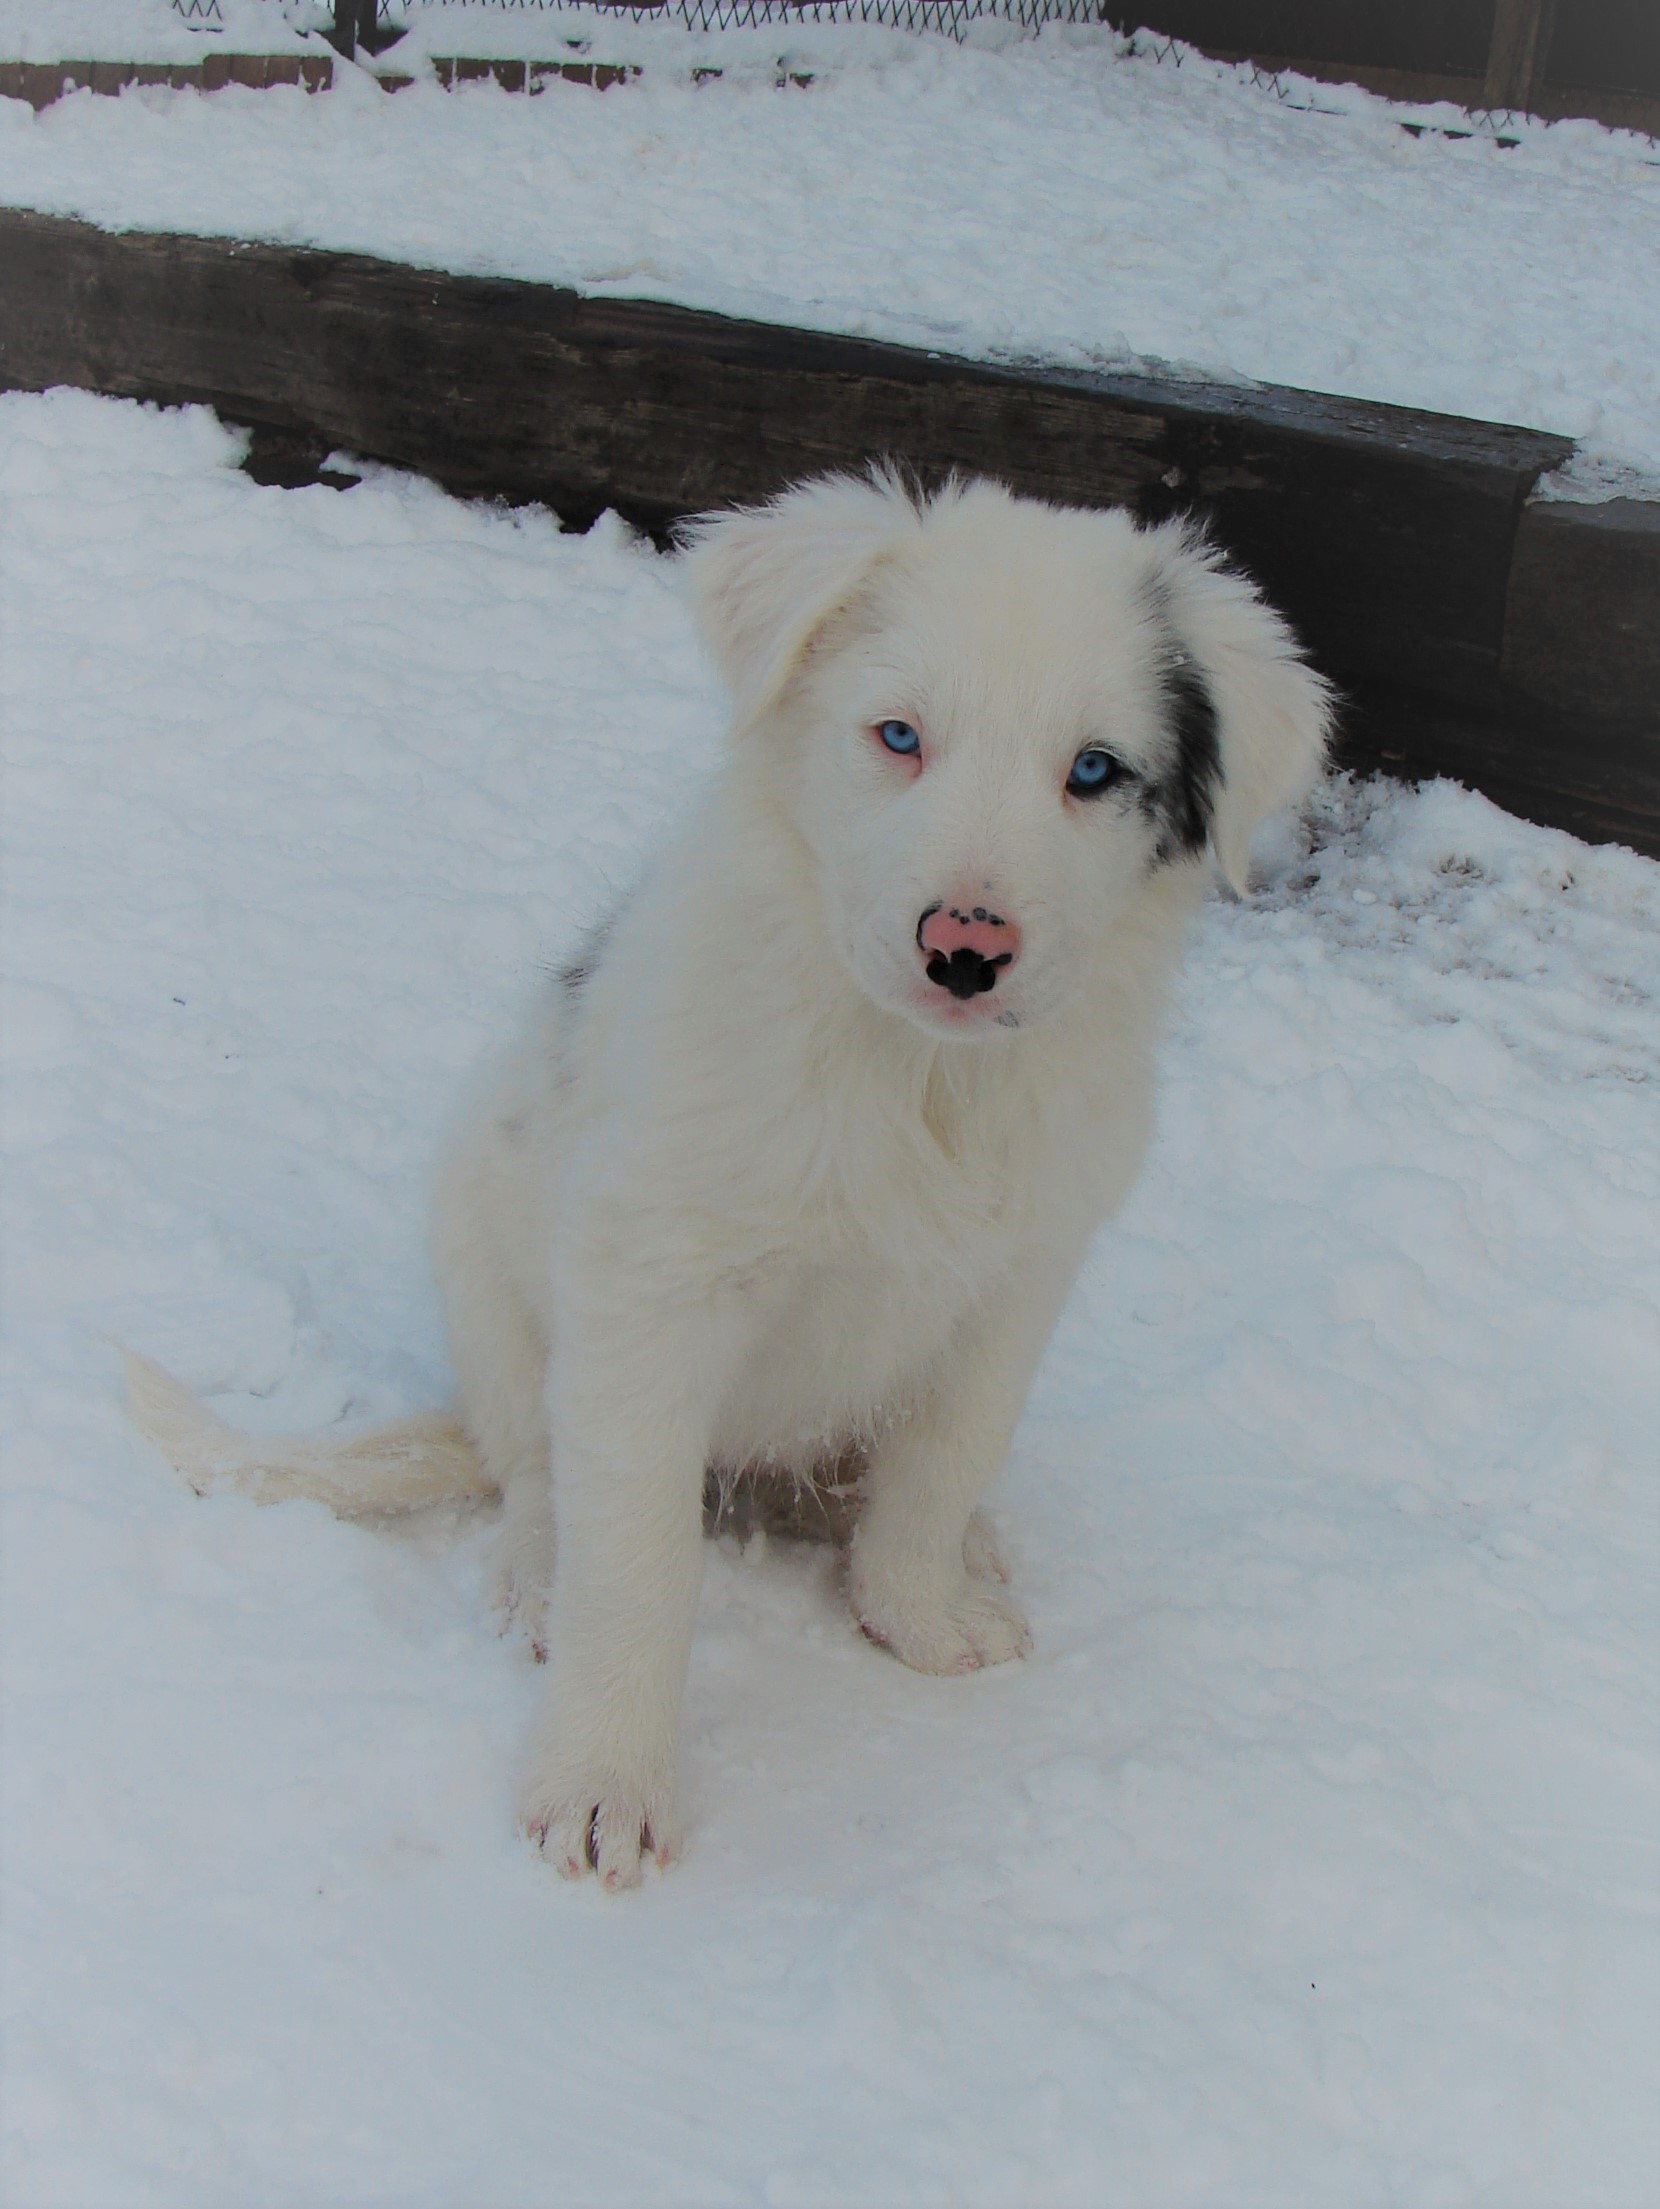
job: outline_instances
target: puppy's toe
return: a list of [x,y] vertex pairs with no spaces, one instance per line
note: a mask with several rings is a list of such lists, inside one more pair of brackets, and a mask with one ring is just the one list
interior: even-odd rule
[[982,1511],[976,1510],[971,1516],[965,1536],[963,1552],[965,1569],[972,1579],[1006,1584],[1010,1577],[1008,1566],[989,1519]]
[[524,1829],[547,1861],[565,1878],[580,1879],[592,1868],[593,1829],[598,1815],[598,1805],[580,1809],[573,1806],[566,1806],[540,1814],[527,1807],[523,1819]]
[[965,1578],[946,1597],[909,1595],[879,1601],[869,1590],[855,1589],[854,1613],[865,1634],[916,1670],[937,1674],[960,1674],[1029,1655],[1032,1641],[1024,1615],[1010,1597],[997,1585]]
[[954,1668],[966,1670],[992,1666],[1028,1656],[1032,1648],[1032,1636],[1023,1611],[999,1585],[978,1581],[967,1584],[948,1612],[952,1633],[960,1639],[967,1659]]
[[[678,1854],[678,1834],[669,1830],[666,1814],[660,1810],[655,1821],[649,1808],[635,1799],[614,1799],[600,1805],[592,1827],[589,1852],[602,1886],[612,1891],[640,1884],[645,1856],[652,1855],[660,1866],[667,1866]],[[664,1829],[660,1838],[657,1828],[660,1824]]]

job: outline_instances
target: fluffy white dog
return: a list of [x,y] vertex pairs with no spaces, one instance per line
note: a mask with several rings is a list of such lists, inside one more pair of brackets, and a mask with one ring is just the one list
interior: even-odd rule
[[978,481],[921,500],[881,475],[821,480],[695,526],[687,556],[703,625],[734,700],[728,760],[632,899],[561,979],[521,1044],[475,1093],[438,1179],[435,1247],[456,1365],[459,1423],[419,1419],[338,1446],[244,1442],[141,1360],[131,1370],[140,1421],[198,1487],[227,1479],[262,1497],[314,1494],[351,1513],[494,1490],[504,1496],[504,1597],[551,1659],[550,1690],[523,1800],[524,1824],[559,1870],[624,1887],[677,1852],[677,1721],[699,1591],[706,1470],[812,1483],[853,1465],[861,1482],[848,1585],[858,1625],[911,1667],[952,1674],[1023,1655],[1030,1639],[976,1507],[1003,1464],[1038,1361],[1092,1237],[1132,1184],[1149,1136],[1160,1013],[1213,857],[1241,888],[1256,824],[1307,784],[1323,757],[1330,697],[1279,618],[1189,530],[1039,504]]

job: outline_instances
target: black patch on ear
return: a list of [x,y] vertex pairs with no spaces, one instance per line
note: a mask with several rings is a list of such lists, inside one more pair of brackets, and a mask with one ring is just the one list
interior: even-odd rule
[[1168,857],[1177,851],[1190,856],[1202,853],[1208,841],[1216,795],[1222,780],[1217,707],[1207,678],[1183,647],[1174,646],[1161,673],[1167,720],[1173,736],[1175,757],[1163,793],[1163,834],[1161,856]]
[[1173,627],[1165,586],[1155,577],[1147,588],[1157,636],[1158,676],[1165,723],[1171,739],[1168,766],[1144,798],[1144,809],[1159,830],[1156,863],[1202,854],[1209,838],[1216,796],[1223,780],[1217,704],[1206,674]]

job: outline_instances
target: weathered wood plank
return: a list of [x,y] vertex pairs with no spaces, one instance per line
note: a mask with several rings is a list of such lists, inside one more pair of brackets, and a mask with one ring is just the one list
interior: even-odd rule
[[1660,717],[1635,711],[1614,721],[1575,711],[1553,711],[1527,701],[1500,715],[1473,714],[1427,695],[1366,684],[1352,694],[1339,747],[1340,762],[1360,770],[1381,770],[1406,780],[1444,775],[1479,790],[1518,816],[1567,830],[1590,841],[1613,841],[1660,857]]
[[1644,706],[1660,714],[1660,506],[1623,497],[1594,504],[1534,502],[1523,512],[1512,566],[1503,657],[1506,700],[1511,706],[1552,708],[1598,720],[1617,720]]
[[1562,793],[1564,811],[1601,824],[1594,831],[1660,854],[1660,506],[1620,498],[1596,504],[1533,503],[1524,510],[1513,557],[1501,667],[1504,696],[1503,724],[1510,734],[1510,759]]

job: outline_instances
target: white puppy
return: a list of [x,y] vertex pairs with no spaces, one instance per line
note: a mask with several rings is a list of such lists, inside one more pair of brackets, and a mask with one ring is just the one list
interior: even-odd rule
[[260,1496],[312,1493],[353,1512],[493,1489],[505,1497],[504,1593],[552,1659],[547,1706],[524,1795],[524,1823],[560,1870],[624,1887],[678,1850],[676,1730],[699,1587],[705,1469],[810,1482],[852,1462],[863,1474],[849,1571],[852,1611],[865,1633],[913,1667],[946,1674],[1009,1660],[1030,1644],[975,1508],[1004,1462],[1036,1365],[1092,1237],[1130,1187],[1149,1137],[1159,1015],[1213,856],[1241,887],[1255,825],[1307,784],[1322,758],[1330,700],[1280,620],[1188,530],[1033,503],[978,481],[921,501],[881,476],[827,479],[697,525],[687,554],[702,620],[736,709],[728,761],[635,895],[563,979],[518,1049],[474,1097],[439,1179],[435,1246],[458,1378],[459,1426],[418,1420],[338,1448],[241,1443],[140,1360],[132,1375],[141,1421],[199,1486],[227,1477]]

